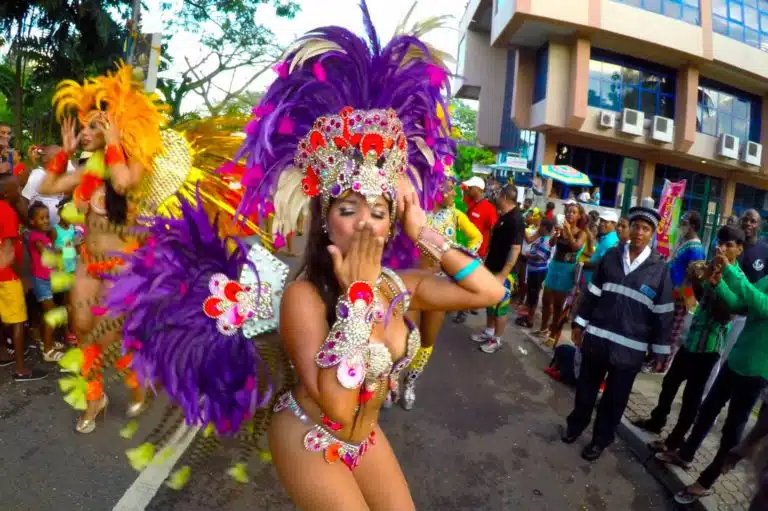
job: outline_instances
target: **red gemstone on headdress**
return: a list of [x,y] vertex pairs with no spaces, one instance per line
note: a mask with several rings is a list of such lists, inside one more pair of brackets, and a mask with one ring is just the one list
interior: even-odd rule
[[348,147],[348,145],[347,141],[342,138],[337,136],[337,137],[332,138],[334,143],[338,149],[344,149]]
[[374,295],[373,296],[373,291],[370,285],[364,282],[354,282],[350,287],[348,292],[350,301],[353,303],[358,300],[363,300],[368,306],[372,303]]
[[375,151],[376,155],[379,156],[382,154],[384,147],[384,141],[381,135],[374,133],[369,133],[362,137],[360,145],[361,150],[364,155],[368,154],[371,151]]
[[203,309],[206,315],[210,317],[218,317],[222,315],[223,311],[219,308],[219,304],[223,301],[221,298],[212,296],[206,299],[203,304]]

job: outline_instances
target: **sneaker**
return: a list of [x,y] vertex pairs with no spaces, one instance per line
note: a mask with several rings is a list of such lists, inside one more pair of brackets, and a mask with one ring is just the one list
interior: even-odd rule
[[410,384],[406,383],[404,386],[404,389],[401,401],[401,405],[404,410],[409,411],[413,408],[415,401],[415,384]]
[[478,343],[484,343],[490,339],[492,338],[484,331],[477,333],[471,335],[470,338],[473,342]]
[[502,348],[502,341],[498,339],[489,339],[483,343],[480,348],[482,352],[490,354],[494,353]]
[[33,369],[28,372],[29,373],[23,374],[14,373],[13,377],[15,382],[20,382],[35,381],[43,379],[47,377],[48,373],[38,369]]
[[42,358],[46,362],[51,362],[55,363],[60,361],[64,357],[64,353],[55,349],[51,349],[50,351],[44,353]]

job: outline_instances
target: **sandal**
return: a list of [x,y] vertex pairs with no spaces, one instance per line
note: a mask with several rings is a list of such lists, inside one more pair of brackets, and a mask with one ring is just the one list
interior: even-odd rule
[[64,357],[64,353],[55,349],[51,349],[43,354],[43,360],[46,362],[58,362]]
[[[58,350],[60,351],[66,349],[67,347],[66,345],[58,341],[54,341],[53,344],[53,350]],[[39,347],[40,351],[44,351],[44,344],[41,342],[39,342]]]
[[557,343],[557,339],[554,337],[549,336],[546,340],[542,342],[542,345],[548,347],[553,348],[555,347]]
[[659,452],[654,455],[655,458],[663,463],[674,465],[684,469],[685,470],[689,470],[692,462],[688,462],[680,458],[679,454],[675,451],[670,451],[668,452]]
[[701,493],[695,493],[691,492],[688,488],[680,491],[675,494],[674,499],[677,503],[684,505],[692,504],[702,498],[710,496],[713,492],[710,490],[706,490]]

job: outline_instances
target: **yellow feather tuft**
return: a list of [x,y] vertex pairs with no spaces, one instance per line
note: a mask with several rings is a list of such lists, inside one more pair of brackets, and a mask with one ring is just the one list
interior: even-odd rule
[[289,71],[292,73],[296,67],[301,67],[307,59],[332,51],[336,51],[343,52],[342,48],[336,44],[325,39],[315,38],[309,38],[300,40],[289,49],[288,53],[296,52],[290,64]]

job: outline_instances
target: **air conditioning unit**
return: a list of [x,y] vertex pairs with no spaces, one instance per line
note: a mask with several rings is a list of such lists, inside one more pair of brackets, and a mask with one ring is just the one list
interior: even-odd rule
[[741,157],[742,161],[748,164],[756,166],[761,166],[762,156],[762,145],[758,143],[752,141],[748,141],[743,144]]
[[667,143],[672,143],[674,136],[674,120],[660,116],[654,116],[652,121],[651,132],[651,138],[656,141]]
[[639,136],[643,135],[644,117],[644,113],[641,111],[625,108],[622,113],[622,119],[621,132],[635,136]]
[[616,122],[616,117],[615,112],[611,111],[601,111],[599,117],[599,127],[606,129],[611,129],[615,128]]
[[723,133],[720,135],[717,148],[717,155],[723,157],[733,159],[738,159],[740,146],[739,143],[739,138],[733,135]]

